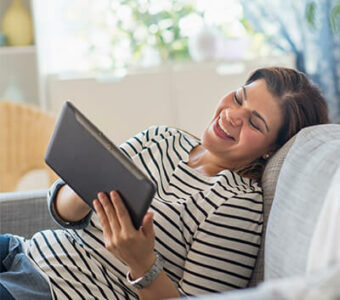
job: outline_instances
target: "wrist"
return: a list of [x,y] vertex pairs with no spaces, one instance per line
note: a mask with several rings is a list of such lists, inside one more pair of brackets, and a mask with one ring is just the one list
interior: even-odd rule
[[143,276],[145,274],[151,269],[157,258],[155,252],[153,251],[151,255],[148,258],[144,259],[142,263],[140,262],[134,266],[130,266],[130,270],[129,273],[132,280],[136,279]]
[[63,222],[68,223],[74,223],[78,222],[88,215],[91,210],[91,208],[72,190],[69,186],[65,184],[65,185],[61,187],[56,196],[54,204],[54,208],[57,215]]

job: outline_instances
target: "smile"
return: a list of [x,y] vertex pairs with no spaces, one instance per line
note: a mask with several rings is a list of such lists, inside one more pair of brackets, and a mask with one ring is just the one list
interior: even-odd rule
[[223,126],[220,117],[215,123],[213,127],[215,134],[219,137],[225,140],[231,140],[235,141],[235,138],[232,136],[230,134]]

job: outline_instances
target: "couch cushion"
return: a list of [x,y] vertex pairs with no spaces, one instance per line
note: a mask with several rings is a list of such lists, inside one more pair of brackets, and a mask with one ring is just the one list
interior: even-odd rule
[[10,233],[30,238],[34,233],[45,229],[52,228],[52,229],[59,228],[50,216],[47,206],[47,190],[31,190],[33,191],[18,192],[0,193],[0,234]]
[[[263,207],[263,218],[264,222],[263,227],[263,232],[266,233],[267,222],[269,214],[272,204],[276,187],[278,177],[284,160],[291,146],[295,140],[295,136],[292,138],[271,157],[267,164],[262,177],[263,197],[264,206]],[[264,280],[264,246],[265,234],[263,234],[261,244],[256,263],[256,265],[249,283],[249,287],[257,285],[260,282]]]
[[265,244],[265,279],[281,278],[305,273],[308,253],[311,240],[322,204],[333,176],[340,163],[340,125],[330,124],[310,127],[300,131],[285,160],[280,173],[274,200],[268,221]]

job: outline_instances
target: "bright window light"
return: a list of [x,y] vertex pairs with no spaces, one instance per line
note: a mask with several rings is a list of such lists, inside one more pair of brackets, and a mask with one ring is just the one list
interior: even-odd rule
[[242,7],[238,0],[137,0],[61,0],[55,1],[33,0],[36,7],[37,31],[37,39],[43,50],[45,66],[51,73],[83,71],[106,71],[114,69],[153,66],[169,60],[178,62],[192,60],[221,59],[225,60],[242,58],[259,49],[265,45],[265,39],[253,31],[244,18]]

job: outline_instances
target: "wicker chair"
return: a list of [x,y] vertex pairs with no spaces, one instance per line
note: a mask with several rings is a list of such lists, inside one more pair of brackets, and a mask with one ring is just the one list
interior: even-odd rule
[[48,144],[55,122],[55,118],[53,115],[43,111],[36,107],[31,105],[5,101],[0,100],[0,192],[8,192],[16,190],[16,187],[21,178],[27,173],[33,170],[48,169],[49,181],[53,182],[57,177],[46,165],[44,161],[44,154]]

